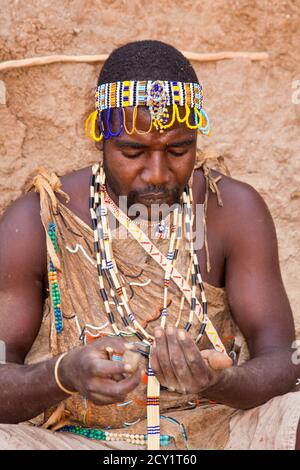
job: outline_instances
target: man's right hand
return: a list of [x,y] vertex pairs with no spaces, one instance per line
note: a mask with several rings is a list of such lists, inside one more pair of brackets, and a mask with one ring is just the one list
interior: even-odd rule
[[[120,338],[105,337],[97,340],[87,345],[72,349],[62,360],[58,369],[58,375],[62,384],[66,389],[77,391],[83,396],[97,405],[106,405],[124,402],[128,393],[134,390],[140,383],[143,372],[139,367],[134,373],[131,365],[125,362],[109,360],[107,348],[111,348],[117,355],[123,355],[129,344]],[[123,374],[128,375],[125,378]]]

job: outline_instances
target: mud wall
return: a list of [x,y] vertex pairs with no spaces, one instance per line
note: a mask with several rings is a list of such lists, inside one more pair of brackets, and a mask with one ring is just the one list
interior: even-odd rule
[[[299,277],[300,255],[300,156],[300,94],[297,82],[300,78],[300,5],[298,1],[259,0],[166,0],[162,2],[150,0],[112,1],[78,0],[54,2],[49,0],[0,0],[0,60],[5,60],[60,53],[69,54],[93,54],[108,53],[114,48],[131,40],[151,38],[166,41],[183,50],[198,52],[231,51],[268,51],[271,59],[261,62],[252,62],[248,60],[230,60],[195,65],[198,75],[204,86],[206,108],[213,123],[213,135],[206,141],[200,140],[199,145],[225,154],[233,177],[248,182],[264,196],[274,218],[277,230],[283,278],[294,312],[300,334],[300,300]],[[35,167],[42,165],[61,174],[86,165],[98,159],[94,146],[84,137],[84,120],[93,106],[93,91],[101,64],[56,64],[0,73],[0,212],[20,195],[22,187],[28,176]]]

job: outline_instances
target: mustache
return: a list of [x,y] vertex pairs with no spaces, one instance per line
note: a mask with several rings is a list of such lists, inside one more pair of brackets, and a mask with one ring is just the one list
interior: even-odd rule
[[162,185],[150,185],[145,188],[130,191],[127,198],[127,206],[130,207],[136,203],[139,197],[146,196],[149,194],[161,194],[162,198],[169,199],[172,203],[172,204],[180,202],[180,195],[181,193],[180,188],[176,187],[177,188],[168,188]]

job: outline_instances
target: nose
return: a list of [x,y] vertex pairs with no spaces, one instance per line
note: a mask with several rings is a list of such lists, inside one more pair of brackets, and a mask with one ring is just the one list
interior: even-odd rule
[[142,176],[143,181],[149,186],[162,186],[166,185],[169,181],[169,171],[167,163],[167,157],[164,151],[159,150],[155,151],[151,151],[147,157],[147,163],[143,169]]

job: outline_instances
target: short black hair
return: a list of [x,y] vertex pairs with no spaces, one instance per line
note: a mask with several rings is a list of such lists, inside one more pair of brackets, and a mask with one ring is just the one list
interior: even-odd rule
[[129,43],[114,50],[110,55],[104,64],[100,73],[98,81],[98,85],[120,81],[129,80],[152,80],[175,81],[199,83],[196,73],[189,61],[182,53],[172,46],[162,42],[154,40],[143,40]]

